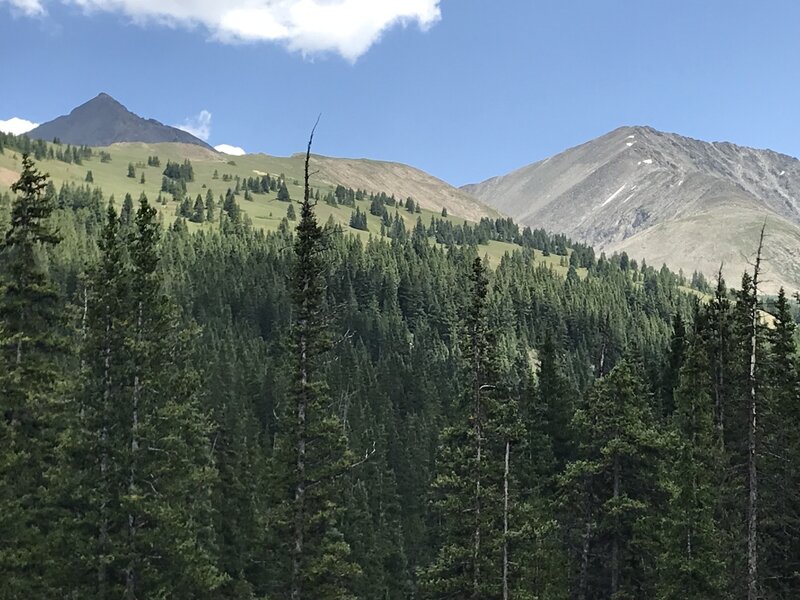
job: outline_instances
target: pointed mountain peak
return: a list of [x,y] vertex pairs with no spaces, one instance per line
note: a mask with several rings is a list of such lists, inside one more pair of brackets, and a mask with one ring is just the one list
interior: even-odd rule
[[85,113],[95,113],[99,112],[103,113],[115,112],[119,114],[129,114],[133,115],[126,107],[114,98],[105,92],[101,92],[100,94],[73,109],[70,113],[70,115]]
[[172,142],[193,144],[212,149],[210,145],[185,131],[165,125],[154,119],[145,119],[132,112],[117,100],[107,93],[101,92],[97,96],[75,108],[70,113],[43,124],[28,133],[30,138],[49,140],[58,138],[63,142],[75,145],[106,146],[121,142],[134,142],[157,143]]

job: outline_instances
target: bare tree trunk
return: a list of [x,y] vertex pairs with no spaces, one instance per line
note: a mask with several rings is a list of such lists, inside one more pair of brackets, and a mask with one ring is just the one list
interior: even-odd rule
[[[724,361],[724,336],[722,319],[723,317],[721,311],[719,315],[720,321],[717,325],[717,343],[715,361],[715,404],[720,446],[724,448],[724,407],[722,399],[722,392],[724,384],[724,371],[723,367]],[[718,282],[722,281],[723,264],[719,266],[718,278]]]
[[586,600],[588,592],[588,575],[590,552],[591,534],[592,528],[591,517],[587,510],[585,517],[586,524],[582,542],[581,565],[579,580],[579,586],[578,596],[579,600]]
[[509,482],[510,460],[510,441],[506,441],[505,452],[504,479],[503,544],[503,600],[508,600],[509,596],[508,576],[509,566],[508,534],[509,530]]
[[100,553],[100,562],[97,573],[98,585],[98,600],[105,600],[107,593],[107,575],[106,562],[108,539],[108,505],[109,501],[108,494],[108,457],[107,442],[108,436],[107,413],[111,395],[112,378],[110,369],[112,357],[111,346],[110,308],[106,307],[106,314],[108,318],[106,329],[105,347],[103,351],[104,377],[103,405],[101,408],[102,422],[100,435],[101,449],[100,465],[101,487],[101,495],[99,511],[100,515],[99,537],[98,542]]
[[[619,536],[618,527],[612,536],[611,561],[611,593],[613,597],[619,591]],[[614,503],[616,507],[620,492],[620,469],[619,458],[615,456],[613,467],[613,493]]]
[[291,596],[292,600],[302,600],[302,566],[305,520],[305,496],[306,474],[305,463],[306,441],[306,401],[305,392],[308,383],[306,338],[301,336],[300,345],[301,377],[300,385],[303,391],[299,396],[296,411],[297,422],[296,461],[296,482],[294,504],[294,547],[292,565],[292,587]]
[[749,484],[748,507],[747,552],[747,580],[748,600],[758,600],[758,548],[757,544],[758,532],[758,475],[757,468],[758,434],[757,424],[758,406],[756,373],[757,359],[757,334],[759,314],[758,309],[758,287],[761,263],[765,224],[761,231],[754,271],[752,287],[753,300],[752,309],[751,350],[749,373],[750,393],[750,404],[748,446],[748,480]]
[[[88,288],[84,285],[83,292],[83,305],[81,321],[81,339],[85,342],[87,335],[88,307]],[[82,354],[81,358],[80,365],[82,371],[85,365],[85,361]]]
[[604,374],[605,361],[606,345],[604,341],[601,347],[601,353],[599,359],[598,374],[598,378],[602,378]]
[[473,555],[473,598],[477,600],[480,596],[480,558],[481,536],[481,485],[482,449],[482,432],[480,416],[480,392],[478,390],[476,400],[476,409],[474,429],[476,440],[476,466],[475,511],[475,525]]

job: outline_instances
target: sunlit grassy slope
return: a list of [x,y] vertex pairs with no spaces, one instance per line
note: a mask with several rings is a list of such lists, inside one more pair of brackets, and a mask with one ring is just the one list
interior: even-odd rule
[[[169,194],[163,194],[170,199],[165,207],[155,202],[160,193],[163,170],[168,160],[181,163],[187,158],[191,161],[194,172],[194,181],[187,184],[187,195],[192,201],[199,194],[204,198],[210,188],[216,199],[235,186],[235,181],[223,181],[224,174],[243,179],[269,174],[273,177],[283,175],[293,203],[302,200],[303,156],[279,157],[257,154],[235,157],[212,152],[197,146],[170,143],[158,144],[128,143],[104,148],[111,156],[111,162],[101,162],[98,151],[81,165],[67,163],[57,160],[43,160],[37,165],[44,171],[48,172],[57,186],[64,182],[84,184],[88,170],[92,172],[94,186],[101,188],[107,197],[113,196],[119,205],[127,192],[136,200],[143,192],[158,207],[167,223],[175,219],[178,205]],[[342,159],[342,168],[338,169],[336,159],[312,157],[312,188],[323,196],[340,184],[350,187],[372,187],[371,191],[392,193],[392,189],[381,189],[380,185],[393,186],[393,179],[387,175],[403,166],[373,161],[357,161]],[[275,191],[267,194],[253,194],[251,201],[245,200],[243,192],[237,197],[240,207],[250,218],[254,226],[266,230],[275,230],[286,215],[288,204],[277,200]],[[353,234],[363,239],[380,235],[380,219],[369,214],[369,201],[361,201],[356,204],[367,214],[368,232],[350,228],[349,223],[353,208],[348,206],[334,207],[320,201],[317,206],[318,220],[323,223],[331,218]],[[497,213],[478,204],[470,205],[468,199],[452,196],[457,206],[448,208],[447,220],[457,224],[477,220],[483,214],[495,217]],[[7,189],[20,170],[21,155],[7,148],[0,156],[0,191]],[[410,213],[400,206],[397,211],[410,231],[420,217],[426,226],[432,217],[442,218],[440,209],[423,208],[421,213]],[[495,265],[506,252],[512,252],[519,247],[508,243],[493,241],[479,249]],[[542,256],[537,252],[537,261],[546,263],[563,274],[567,272],[559,256]],[[430,195],[436,195],[434,206],[445,203],[451,191],[432,190]],[[158,156],[161,167],[147,167],[148,156]],[[422,207],[432,207],[428,197],[423,196],[414,198]],[[210,223],[200,224],[188,223],[192,230],[215,227]],[[369,173],[372,168],[376,169],[377,184],[370,186]],[[135,165],[136,177],[127,176],[129,163]],[[419,182],[428,176],[410,168]],[[424,194],[434,180],[416,188]],[[467,219],[456,215],[465,213],[474,217]],[[346,180],[335,180],[338,172]],[[387,207],[392,217],[396,209]],[[397,177],[406,176],[407,172],[399,172]],[[355,177],[356,185],[346,179]],[[145,183],[139,182],[144,173]]]

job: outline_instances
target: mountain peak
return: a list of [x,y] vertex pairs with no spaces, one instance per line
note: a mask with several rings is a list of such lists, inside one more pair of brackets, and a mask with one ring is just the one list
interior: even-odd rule
[[185,131],[165,125],[154,119],[145,119],[132,112],[121,103],[106,92],[101,92],[97,96],[73,109],[68,115],[61,116],[34,129],[27,134],[30,138],[50,140],[57,138],[63,142],[75,145],[104,146],[122,142],[133,142],[156,143],[172,142],[193,144],[212,149],[210,145]]
[[[578,146],[510,173],[463,189],[525,225],[542,227],[587,243],[606,252],[625,251],[636,258],[645,257],[652,265],[665,262],[690,274],[695,268],[713,277],[722,259],[735,276],[747,266],[742,257],[751,255],[758,234],[751,231],[768,216],[776,238],[782,239],[767,250],[774,265],[795,263],[794,250],[800,242],[800,161],[792,157],[724,142],[708,142],[643,126],[624,126]],[[791,290],[800,289],[800,270],[794,266],[774,275],[773,288],[782,285]]]
[[106,92],[102,92],[90,100],[86,102],[83,106],[87,105],[100,104],[110,104],[117,105],[124,108],[124,107],[121,103]]

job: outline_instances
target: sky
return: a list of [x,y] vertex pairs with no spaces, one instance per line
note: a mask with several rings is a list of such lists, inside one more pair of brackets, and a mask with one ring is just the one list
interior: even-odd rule
[[106,91],[139,115],[192,130],[212,144],[277,155],[302,151],[317,114],[323,114],[313,150],[320,154],[396,161],[411,164],[456,185],[480,181],[542,159],[624,125],[644,125],[709,141],[726,141],[800,156],[800,33],[800,2],[794,0],[293,0],[0,0],[0,128],[15,129],[14,117],[41,124]]

